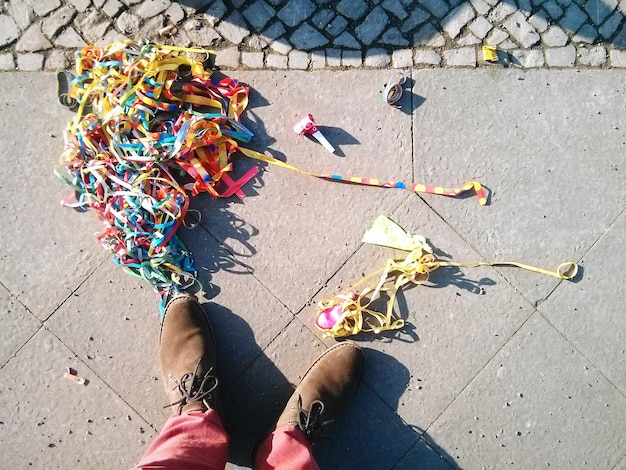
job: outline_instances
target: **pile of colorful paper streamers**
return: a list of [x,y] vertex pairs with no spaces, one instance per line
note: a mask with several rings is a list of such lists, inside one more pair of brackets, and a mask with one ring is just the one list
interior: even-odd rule
[[64,201],[64,205],[94,210],[106,228],[96,237],[101,245],[112,252],[114,261],[133,274],[147,280],[162,296],[163,303],[172,290],[183,289],[195,283],[196,273],[191,255],[175,233],[183,223],[189,207],[189,195],[207,192],[216,197],[244,196],[240,188],[258,172],[256,166],[236,181],[229,176],[232,166],[230,158],[239,147],[239,142],[248,142],[253,134],[240,123],[240,117],[247,104],[248,88],[229,78],[214,80],[201,61],[191,58],[190,54],[204,54],[207,58],[211,51],[163,46],[148,43],[118,42],[103,48],[88,46],[76,53],[76,76],[71,83],[70,96],[80,104],[74,118],[65,131],[65,148],[60,160],[70,175],[65,179],[75,190],[76,202]]
[[[343,293],[329,299],[323,299],[318,304],[318,310],[315,322],[317,328],[323,332],[323,336],[337,338],[355,335],[361,332],[369,332],[380,333],[384,331],[400,329],[404,327],[404,319],[394,317],[393,309],[398,292],[404,287],[410,284],[419,285],[428,281],[430,273],[441,267],[513,266],[565,280],[571,279],[577,275],[578,265],[572,262],[561,263],[555,272],[511,261],[492,262],[457,263],[438,260],[424,237],[409,234],[398,225],[386,217],[381,215],[376,220],[371,229],[364,234],[363,242],[389,247],[409,252],[405,258],[387,260],[383,268],[370,274]],[[379,299],[384,292],[388,295],[386,312],[382,313],[371,308],[372,303]],[[357,287],[379,277],[378,282],[358,292]]]
[[255,166],[235,181],[230,175],[233,168],[231,157],[238,151],[249,157],[322,179],[451,196],[456,196],[474,190],[482,206],[487,202],[481,183],[470,181],[458,189],[383,179],[315,173],[303,170],[264,154],[240,147],[240,143],[248,143],[254,135],[239,121],[248,103],[248,87],[231,78],[217,78],[194,55],[210,59],[212,52],[207,50],[127,41],[120,41],[101,48],[89,45],[76,53],[76,71],[63,102],[76,102],[77,112],[65,131],[65,147],[61,160],[70,177],[58,175],[74,188],[75,195],[62,201],[65,206],[94,209],[105,228],[97,237],[101,245],[112,253],[113,260],[132,274],[148,281],[161,296],[163,306],[173,291],[187,288],[196,282],[196,273],[191,255],[176,234],[189,211],[189,197],[205,191],[215,197],[245,196],[241,188],[259,172]]

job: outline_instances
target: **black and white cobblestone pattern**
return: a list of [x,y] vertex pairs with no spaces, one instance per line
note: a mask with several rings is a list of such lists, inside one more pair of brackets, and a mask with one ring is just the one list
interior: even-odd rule
[[88,44],[103,45],[121,39],[149,39],[155,42],[209,48],[218,51],[217,63],[221,68],[277,69],[372,68],[475,67],[484,65],[481,45],[496,45],[503,63],[526,68],[626,68],[626,0],[469,0],[339,0],[253,0],[8,0],[0,3],[0,70],[50,70],[70,68],[73,62],[73,52]]

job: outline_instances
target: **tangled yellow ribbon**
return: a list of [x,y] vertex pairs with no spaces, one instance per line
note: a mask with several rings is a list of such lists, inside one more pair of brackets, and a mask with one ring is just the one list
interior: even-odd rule
[[[384,267],[368,275],[348,289],[348,293],[338,295],[330,299],[322,299],[318,304],[318,311],[316,323],[317,328],[323,332],[323,336],[336,338],[354,335],[360,332],[373,332],[377,334],[386,331],[404,328],[404,319],[394,319],[393,311],[398,291],[409,284],[419,285],[428,281],[430,273],[441,267],[453,267],[506,266],[515,267],[566,280],[574,278],[578,271],[578,265],[573,262],[566,262],[559,265],[556,272],[512,261],[458,263],[438,260],[432,253],[432,248],[426,243],[426,239],[418,235],[410,235],[386,217],[380,216],[376,221],[372,229],[365,234],[363,241],[405,250],[412,248],[405,258],[387,260]],[[381,297],[381,293],[387,293],[388,297],[386,314],[370,309],[371,304]],[[380,275],[378,283],[372,287],[367,287],[358,293],[357,288]]]

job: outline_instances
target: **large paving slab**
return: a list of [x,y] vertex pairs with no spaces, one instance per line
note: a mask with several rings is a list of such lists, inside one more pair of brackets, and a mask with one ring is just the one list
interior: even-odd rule
[[[487,260],[516,260],[552,269],[563,261],[579,261],[626,205],[626,187],[623,183],[622,153],[626,134],[626,125],[622,111],[626,101],[626,91],[621,74],[610,71],[519,71],[496,69],[488,71],[415,71],[415,92],[426,99],[414,114],[415,178],[446,185],[457,184],[475,178],[491,189],[491,206],[481,208],[447,199],[429,197],[424,199]],[[531,302],[541,302],[559,281],[539,282],[533,273],[507,270],[504,274]]]
[[626,217],[623,212],[617,221],[613,223],[583,259],[584,273],[584,281],[577,285],[569,284],[561,286],[540,308],[541,313],[612,382],[622,393],[626,393],[626,354],[624,346],[624,338],[626,334],[626,319],[623,314],[624,282],[622,271],[626,258],[622,247],[626,229]]
[[[106,262],[46,321],[46,326],[86,361],[95,372],[156,429],[160,429],[170,411],[163,408],[167,404],[157,357],[160,319],[158,304],[159,298],[145,282],[132,278],[111,262]],[[187,245],[193,252],[201,273],[200,279],[205,286],[223,286],[224,296],[209,288],[197,292],[212,323],[219,355],[220,382],[226,387],[240,376],[262,351],[281,331],[293,317],[249,272],[236,273],[217,269],[209,278],[202,274],[204,261],[220,253],[219,245],[200,227],[186,233]]]
[[[408,195],[403,191],[350,185],[325,181],[275,166],[268,166],[251,187],[243,189],[249,194],[243,204],[218,202],[194,205],[203,212],[202,222],[216,238],[231,248],[241,260],[252,268],[260,281],[295,314],[356,249],[362,232],[376,213],[395,208]],[[252,88],[250,108],[242,122],[257,134],[248,147],[269,153],[299,168],[315,172],[383,178],[410,179],[412,171],[410,117],[400,110],[386,107],[379,94],[388,74],[379,71],[335,73],[331,81],[324,73],[244,72],[233,74],[233,78],[249,84]],[[339,149],[338,155],[330,154],[318,143],[293,132],[293,124],[310,112],[328,140]],[[237,161],[245,167],[250,163]]]
[[71,115],[56,102],[55,78],[53,74],[5,73],[0,75],[0,113],[3,131],[0,137],[0,210],[0,260],[4,268],[0,271],[0,282],[26,307],[40,320],[47,318],[98,265],[105,256],[94,240],[93,234],[99,227],[96,217],[81,217],[72,209],[62,207],[59,202],[71,193],[68,186],[58,180],[53,173],[63,149],[63,131]]
[[[2,414],[0,426],[0,442],[4,450],[3,465],[7,468],[37,468],[64,469],[69,467],[80,468],[130,468],[141,455],[147,442],[151,441],[155,434],[146,422],[129,406],[79,358],[50,332],[42,328],[0,372],[0,396],[2,400]],[[88,380],[87,385],[79,385],[63,378],[67,367],[73,367],[78,374]]]
[[157,352],[160,320],[158,308],[158,298],[147,284],[124,273],[120,267],[111,262],[106,262],[47,320],[46,327],[74,352],[127,403],[131,406],[156,429],[160,429],[168,414],[165,409],[167,403],[159,368]]
[[[371,71],[320,73],[233,72],[254,88],[245,122],[257,133],[249,147],[266,151],[306,169],[452,185],[476,178],[492,190],[491,206],[480,208],[474,198],[458,199],[331,183],[269,165],[245,191],[250,196],[242,201],[197,197],[193,204],[203,215],[200,228],[180,232],[194,256],[199,273],[198,294],[214,324],[226,409],[226,424],[232,438],[232,467],[246,465],[250,449],[272,423],[309,363],[335,340],[323,340],[313,326],[314,300],[334,295],[400,252],[361,244],[362,234],[382,212],[410,231],[428,237],[441,258],[464,261],[513,259],[550,268],[567,259],[582,260],[583,273],[575,284],[510,268],[445,269],[433,273],[431,285],[409,289],[399,298],[398,313],[408,321],[402,333],[356,337],[366,354],[365,378],[353,406],[316,453],[325,468],[363,468],[376,461],[384,468],[500,467],[511,462],[528,469],[540,466],[573,467],[581,461],[600,469],[624,466],[624,369],[621,277],[625,190],[620,176],[624,141],[623,78],[611,71],[527,72],[494,69],[487,72],[433,70],[414,72],[415,86],[404,111],[384,106],[378,93],[388,74]],[[149,287],[110,263],[92,236],[99,226],[93,213],[78,214],[57,204],[69,192],[51,173],[63,145],[59,135],[69,115],[54,103],[53,75],[0,74],[4,126],[0,193],[6,206],[0,216],[0,296],[4,336],[0,356],[1,443],[16,451],[6,460],[11,469],[24,467],[30,454],[35,468],[66,468],[68,454],[93,468],[109,468],[112,458],[126,469],[140,456],[167,416],[157,359],[158,299]],[[329,139],[341,148],[342,156],[328,154],[320,145],[292,133],[293,122],[311,111]],[[91,381],[81,388],[61,378],[68,365]],[[25,111],[39,139],[21,138]],[[28,102],[35,89],[51,106]],[[240,173],[255,163],[239,157],[235,170]],[[104,441],[112,453],[100,453]]]
[[462,468],[500,468],[513,465],[525,468],[579,468],[586,466],[593,468],[613,468],[624,455],[626,428],[626,398],[583,356],[539,314],[535,314],[462,393],[428,431],[439,442],[443,442],[454,463]]

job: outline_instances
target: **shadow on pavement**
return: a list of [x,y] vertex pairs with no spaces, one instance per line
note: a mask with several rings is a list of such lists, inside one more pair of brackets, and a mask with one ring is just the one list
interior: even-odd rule
[[454,286],[458,288],[474,294],[484,294],[484,286],[492,286],[497,283],[492,279],[487,277],[483,277],[477,280],[471,279],[464,275],[460,268],[456,267],[443,267],[431,274],[430,282],[426,287],[435,288],[444,288],[448,286]]
[[[403,0],[399,2],[376,2],[352,1],[332,2],[308,0],[291,1],[277,0],[268,3],[247,1],[174,0],[180,4],[205,14],[219,31],[221,23],[229,23],[232,28],[249,31],[253,36],[244,39],[242,44],[250,46],[258,42],[257,35],[268,44],[276,43],[275,48],[308,51],[330,49],[361,52],[378,48],[389,51],[415,47],[433,48],[445,45],[446,38],[453,39],[453,47],[462,46],[474,18],[482,17],[491,23],[490,32],[501,29],[513,36],[525,50],[540,44],[539,29],[542,34],[551,26],[557,26],[583,44],[605,43],[618,48],[626,48],[626,26],[617,2],[605,0],[590,0],[586,2],[517,1],[486,2],[427,0]],[[473,38],[488,44],[490,37],[486,32],[484,37]],[[529,26],[535,33],[522,38]],[[514,16],[518,10],[523,16]]]
[[[373,349],[363,348],[365,355],[365,369],[362,383],[352,405],[331,432],[327,441],[320,443],[315,455],[321,469],[328,469],[404,468],[409,469],[451,469],[452,458],[442,449],[423,431],[417,432],[396,414],[400,400],[410,380],[411,375],[408,369],[392,356]],[[367,384],[372,380],[385,380],[386,385],[383,396],[378,396]],[[398,461],[398,455],[402,456]]]
[[425,102],[426,98],[413,92],[413,89],[416,83],[414,79],[408,76],[406,81],[402,88],[403,88],[403,94],[399,102],[399,108],[403,113],[407,115],[411,115]]
[[[452,458],[421,429],[408,426],[396,413],[400,399],[410,381],[410,371],[394,357],[373,349],[363,347],[365,358],[365,368],[362,382],[352,405],[331,431],[327,439],[319,442],[314,453],[321,468],[362,469],[371,467],[372,462],[381,462],[379,468],[451,468]],[[248,467],[256,443],[268,433],[293,391],[293,386],[256,343],[254,332],[245,320],[230,310],[214,302],[207,302],[203,306],[211,321],[216,342],[218,365],[224,411],[224,424],[230,438],[230,463]],[[367,383],[384,380],[387,385],[379,397]],[[402,456],[398,463],[398,455]]]
[[416,426],[410,426],[412,430],[418,434],[420,438],[416,444],[415,450],[410,457],[403,460],[397,469],[403,468],[410,469],[422,469],[426,470],[435,469],[460,469],[452,457],[444,449],[440,447],[428,433],[422,429]]
[[[218,366],[222,386],[221,390],[224,407],[224,424],[230,438],[230,461],[239,465],[250,465],[251,452],[258,440],[262,438],[267,430],[278,416],[292,392],[290,383],[281,372],[263,352],[256,342],[254,333],[246,321],[228,309],[216,303],[210,302],[204,306],[212,322],[218,355]],[[246,370],[245,379],[240,376]]]
[[[235,274],[249,274],[254,272],[253,268],[245,262],[257,253],[252,240],[259,233],[257,228],[249,223],[236,213],[236,205],[242,204],[234,198],[222,199],[217,200],[207,195],[200,195],[192,199],[189,207],[199,212],[201,218],[199,225],[193,229],[183,229],[178,233],[192,254],[200,283],[207,293],[207,298],[212,298],[219,293],[216,286],[211,283],[211,275],[221,270]],[[260,172],[257,177],[246,184],[243,189],[248,197],[254,196],[262,186],[262,180]],[[207,290],[210,285],[212,290]]]

